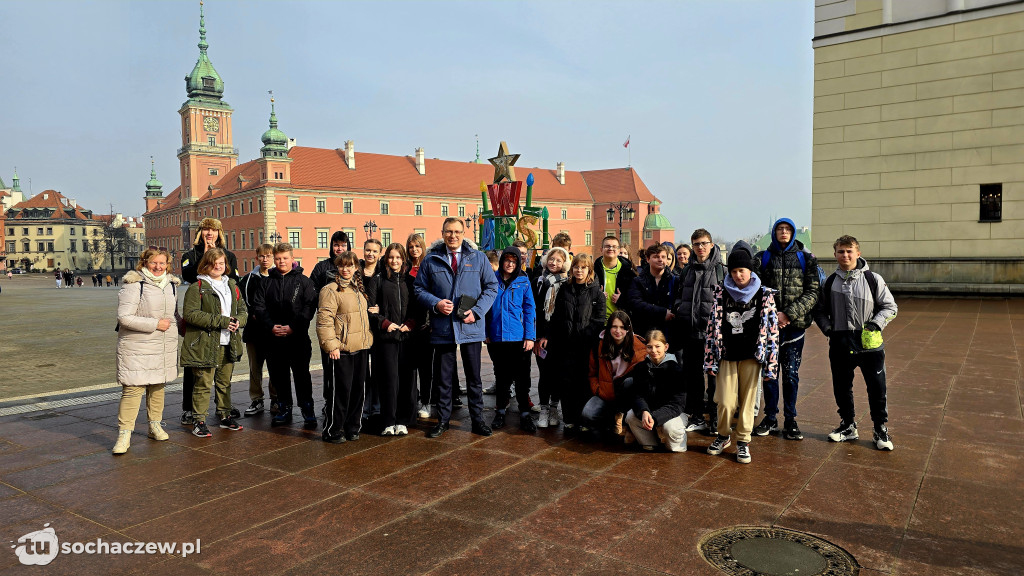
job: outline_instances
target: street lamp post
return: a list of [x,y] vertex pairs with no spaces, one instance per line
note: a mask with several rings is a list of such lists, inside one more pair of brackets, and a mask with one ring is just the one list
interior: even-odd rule
[[467,231],[472,225],[473,237],[474,241],[478,243],[478,245],[483,241],[477,237],[477,226],[478,214],[475,212],[466,217],[465,222]]
[[364,223],[363,229],[366,235],[367,240],[371,239],[378,228],[375,221],[371,220]]
[[268,238],[272,244],[276,245],[276,244],[280,243],[283,238],[281,235],[276,232],[274,232],[268,236]]
[[622,240],[622,224],[623,220],[627,221],[631,221],[635,218],[636,211],[629,202],[624,202],[620,203],[615,203],[611,204],[607,211],[609,219],[613,219],[617,211],[618,215],[618,236],[620,243]]

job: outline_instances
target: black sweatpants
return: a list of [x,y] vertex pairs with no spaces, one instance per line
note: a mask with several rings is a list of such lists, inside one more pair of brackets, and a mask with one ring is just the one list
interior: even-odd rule
[[[580,423],[583,408],[592,395],[589,383],[589,355],[592,351],[592,341],[563,343],[550,350],[547,360],[554,363],[556,367],[554,371],[554,385],[562,405],[562,421],[567,424],[576,425]],[[552,393],[553,399],[556,394]]]
[[283,407],[293,407],[292,386],[290,380],[294,379],[295,398],[300,406],[313,406],[311,374],[309,368],[312,355],[312,344],[307,334],[273,337],[268,341],[267,352],[267,362],[270,381],[277,393],[278,400]]
[[183,370],[182,395],[182,410],[185,412],[191,412],[193,409],[193,399],[192,401],[195,381],[195,376],[191,367],[184,367]]
[[413,361],[414,352],[409,341],[400,342],[378,339],[373,345],[373,360],[381,405],[381,423],[384,428],[398,424],[409,426],[416,408],[417,396],[415,386],[415,365]]
[[[714,400],[716,389],[716,376],[705,374],[703,369],[705,348],[704,340],[684,337],[681,349],[684,378],[688,385],[685,412],[692,417],[703,417],[706,412],[713,419],[717,414],[717,406]],[[707,399],[705,402],[705,377],[707,382]]]
[[523,350],[523,341],[493,342],[487,345],[489,355],[492,361],[495,380],[496,398],[495,410],[504,413],[510,401],[510,393],[511,387],[514,383],[517,402],[520,412],[529,411],[531,382],[530,373],[530,357],[532,353]]
[[428,406],[432,400],[433,348],[429,341],[430,331],[415,331],[410,341],[406,343],[410,348],[411,357],[415,367],[415,375],[418,381],[418,402]]
[[886,394],[886,384],[884,350],[867,351],[851,354],[848,349],[837,347],[830,347],[829,356],[833,381],[833,390],[838,409],[838,413],[845,423],[854,422],[855,414],[853,391],[854,370],[859,367],[866,383],[871,419],[874,424],[885,424],[888,420]]
[[361,430],[361,415],[363,407],[364,383],[369,354],[364,350],[353,353],[341,352],[338,360],[328,360],[332,366],[329,380],[325,374],[326,405],[323,434],[324,438],[328,438],[357,433]]

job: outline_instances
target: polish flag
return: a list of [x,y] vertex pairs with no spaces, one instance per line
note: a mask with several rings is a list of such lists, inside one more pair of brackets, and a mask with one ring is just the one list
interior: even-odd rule
[[627,136],[627,139],[623,145],[624,148],[628,148],[630,141],[630,136]]

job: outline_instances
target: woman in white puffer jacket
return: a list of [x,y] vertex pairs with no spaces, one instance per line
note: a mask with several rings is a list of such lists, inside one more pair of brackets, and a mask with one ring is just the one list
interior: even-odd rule
[[118,418],[118,439],[112,451],[115,455],[127,452],[144,391],[149,422],[149,437],[159,441],[168,440],[168,435],[161,427],[165,384],[177,378],[178,362],[178,335],[175,318],[177,287],[182,281],[166,271],[170,255],[166,250],[150,248],[141,255],[138,271],[129,271],[124,277],[118,297],[118,340],[116,357],[117,379],[122,387]]

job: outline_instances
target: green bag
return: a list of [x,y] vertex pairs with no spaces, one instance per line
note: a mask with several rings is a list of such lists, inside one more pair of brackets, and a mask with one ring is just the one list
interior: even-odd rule
[[873,350],[881,347],[883,342],[882,334],[881,331],[875,330],[870,330],[866,328],[862,330],[861,340],[862,348],[865,350]]

